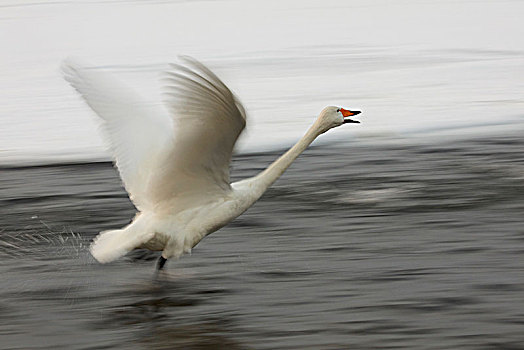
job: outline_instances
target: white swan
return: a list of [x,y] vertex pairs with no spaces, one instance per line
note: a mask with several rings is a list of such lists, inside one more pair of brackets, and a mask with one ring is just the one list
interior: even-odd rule
[[65,78],[80,94],[102,120],[103,128],[108,135],[120,175],[132,201],[139,211],[131,223],[122,229],[101,232],[95,239],[90,249],[93,256],[101,263],[109,262],[136,248],[145,248],[162,252],[156,268],[162,269],[167,259],[178,258],[184,253],[188,252],[206,236],[224,226],[248,209],[282,174],[316,137],[330,129],[346,123],[359,123],[347,117],[361,113],[331,106],[323,109],[318,118],[302,138],[293,147],[257,176],[230,184],[229,167],[234,145],[246,122],[246,113],[238,100],[216,75],[196,60],[185,57],[183,65],[172,65],[166,75],[167,109],[141,101],[140,97],[109,74],[87,68],[71,60],[66,60],[62,67]]

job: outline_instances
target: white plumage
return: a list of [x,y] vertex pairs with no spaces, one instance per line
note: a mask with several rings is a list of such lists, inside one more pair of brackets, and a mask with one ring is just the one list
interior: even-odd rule
[[164,78],[167,109],[146,103],[135,93],[110,74],[91,69],[73,60],[66,60],[62,67],[65,78],[80,94],[101,119],[103,129],[107,136],[126,190],[139,212],[131,223],[122,229],[101,232],[91,245],[91,252],[96,259],[103,263],[114,260],[139,247],[162,251],[163,259],[176,258],[190,250],[204,237],[222,227],[249,208],[317,136],[331,128],[353,120],[343,118],[357,113],[334,107],[326,107],[313,125],[299,142],[264,171],[255,177],[231,184],[229,180],[229,166],[234,146],[246,123],[246,113],[239,101],[214,73],[197,61],[186,57],[183,65],[171,65]]

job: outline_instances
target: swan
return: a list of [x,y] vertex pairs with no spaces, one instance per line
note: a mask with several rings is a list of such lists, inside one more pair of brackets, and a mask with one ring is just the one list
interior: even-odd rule
[[226,225],[253,205],[303,151],[320,135],[332,128],[348,123],[360,123],[348,117],[361,113],[330,105],[323,109],[316,120],[299,141],[266,169],[253,177],[230,184],[229,169],[233,148],[246,123],[246,112],[237,98],[217,76],[201,63],[191,57],[183,57],[180,64],[171,64],[163,78],[167,108],[145,102],[132,90],[108,73],[90,69],[84,64],[72,59],[65,60],[62,65],[63,77],[78,91],[88,105],[101,119],[102,131],[107,135],[121,179],[137,212],[131,223],[123,228],[101,232],[91,243],[90,252],[99,263],[107,263],[119,258],[134,249],[141,248],[162,252],[156,264],[157,271],[162,270],[168,259],[176,259],[187,253],[205,237]]

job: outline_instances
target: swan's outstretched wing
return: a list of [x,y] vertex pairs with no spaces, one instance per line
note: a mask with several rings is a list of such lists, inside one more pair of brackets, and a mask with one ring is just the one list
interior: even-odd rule
[[230,189],[229,167],[233,149],[236,141],[246,124],[246,114],[241,104],[219,78],[202,64],[191,58],[183,58],[185,65],[171,65],[171,69],[166,74],[166,103],[172,113],[175,126],[174,146],[163,163],[161,171],[157,172],[151,182],[151,194],[155,203],[161,203],[167,200],[176,199],[177,203],[189,206],[198,203]]
[[109,140],[122,179],[132,201],[141,210],[151,206],[146,190],[150,176],[154,172],[162,152],[170,148],[173,136],[172,121],[167,110],[162,106],[155,106],[144,101],[133,91],[108,73],[88,68],[68,58],[63,64],[62,69],[65,79],[80,93],[87,103],[102,120],[102,126]]

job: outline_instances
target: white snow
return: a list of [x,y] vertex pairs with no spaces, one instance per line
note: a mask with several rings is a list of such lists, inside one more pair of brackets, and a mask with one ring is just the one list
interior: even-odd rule
[[248,131],[241,141],[240,150],[263,150],[290,144],[300,137],[323,107],[330,104],[364,111],[359,117],[363,123],[338,129],[322,137],[323,141],[340,138],[366,139],[370,137],[419,135],[430,132],[469,134],[485,129],[524,128],[524,20],[524,2],[504,0],[398,0],[246,1],[99,1],[3,0],[0,5],[0,164],[13,162],[94,159],[108,157],[93,114],[62,78],[58,69],[62,60],[69,56],[77,56],[93,64],[94,69],[107,69],[125,79],[153,103],[161,103],[159,73],[181,53],[193,56],[213,68],[242,100],[250,116]]

